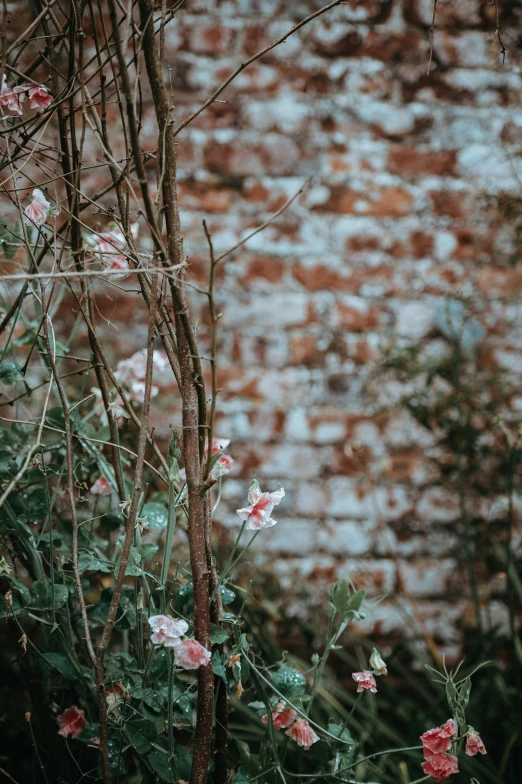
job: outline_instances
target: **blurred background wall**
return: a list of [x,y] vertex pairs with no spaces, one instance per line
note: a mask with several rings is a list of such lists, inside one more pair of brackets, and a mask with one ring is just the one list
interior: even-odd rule
[[[505,561],[500,553],[507,539],[520,558],[520,499],[510,473],[520,412],[522,277],[518,257],[522,228],[520,185],[522,175],[521,48],[522,2],[499,2],[504,62],[498,37],[495,6],[478,0],[439,0],[429,75],[431,0],[354,0],[325,14],[245,70],[220,97],[178,137],[181,208],[190,279],[204,289],[210,264],[201,219],[206,218],[217,252],[223,252],[281,208],[311,174],[306,190],[277,220],[222,263],[218,277],[219,333],[219,436],[230,438],[235,467],[223,484],[224,503],[216,517],[224,538],[239,530],[235,509],[244,505],[249,481],[255,476],[267,491],[283,485],[287,496],[275,515],[280,524],[256,539],[255,567],[280,581],[287,617],[309,618],[314,603],[326,603],[326,586],[338,577],[348,577],[380,599],[365,627],[389,639],[415,634],[454,658],[459,655],[466,626],[509,624]],[[188,0],[165,32],[176,121],[184,120],[241,63],[322,5],[314,0]],[[108,346],[116,361],[143,347],[147,324],[132,295],[116,289],[97,298]],[[175,391],[165,383],[155,404],[156,435],[166,439],[177,420]],[[157,140],[147,96],[143,96],[143,145],[153,151]],[[194,292],[193,307],[200,310],[200,338],[210,333],[203,297]],[[25,3],[12,4],[14,25],[31,12]],[[107,218],[93,210],[88,221],[100,230]],[[155,160],[151,154],[148,173],[155,184]]]

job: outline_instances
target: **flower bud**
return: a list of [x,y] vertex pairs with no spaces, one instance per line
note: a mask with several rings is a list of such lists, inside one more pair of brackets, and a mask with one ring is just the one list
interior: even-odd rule
[[373,647],[372,653],[370,657],[370,665],[375,675],[379,676],[382,675],[387,675],[387,666],[377,649]]

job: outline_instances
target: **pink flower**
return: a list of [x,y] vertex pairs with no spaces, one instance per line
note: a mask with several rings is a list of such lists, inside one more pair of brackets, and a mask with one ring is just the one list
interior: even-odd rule
[[174,653],[175,663],[180,667],[187,670],[196,669],[208,665],[211,658],[211,653],[195,639],[188,639],[175,646]]
[[278,522],[270,518],[274,507],[279,504],[285,493],[283,488],[271,493],[262,493],[258,483],[255,479],[249,490],[248,495],[249,507],[236,510],[238,515],[241,519],[246,521],[246,529],[251,530],[258,530],[273,527]]
[[314,731],[307,720],[300,719],[295,722],[286,732],[285,734],[290,737],[300,746],[304,747],[305,750],[309,750],[312,744],[320,740],[319,736]]
[[97,479],[91,487],[90,491],[93,495],[100,496],[104,496],[109,495],[113,492],[111,487],[109,483],[106,478],[102,475]]
[[[229,472],[233,466],[234,462],[233,458],[230,455],[222,454],[214,464],[210,473],[212,477],[217,478]],[[230,439],[223,439],[213,438],[211,452],[212,456],[223,452],[230,443]],[[205,451],[206,455],[208,451],[208,445]]]
[[370,690],[373,693],[377,693],[376,681],[372,673],[364,671],[362,672],[357,672],[352,674],[352,677],[358,684],[357,692],[359,693],[364,691],[366,689]]
[[466,746],[465,751],[468,756],[474,756],[478,753],[487,754],[484,744],[479,734],[474,731],[470,727],[470,731],[466,735]]
[[[134,398],[139,402],[143,401],[144,392],[145,386],[144,381],[146,373],[147,351],[145,349],[137,352],[130,357],[119,362],[115,374],[117,379],[122,383],[126,384],[130,389]],[[153,350],[153,374],[161,377],[169,368],[169,363],[165,353],[158,350]],[[159,390],[157,386],[153,386],[151,396],[157,395]]]
[[450,718],[443,726],[429,730],[420,736],[423,747],[433,754],[440,754],[449,750],[451,746],[451,737],[457,734],[454,721]]
[[459,772],[457,757],[449,754],[432,754],[426,747],[424,751],[425,761],[421,767],[426,775],[433,776],[438,782],[450,776]]
[[[284,710],[285,703],[281,701],[278,704],[276,708],[272,713],[272,718],[274,729],[285,729],[291,726],[297,718],[297,712],[291,708]],[[268,724],[268,715],[262,716],[262,721],[264,724]]]
[[46,222],[51,206],[50,201],[49,203],[41,190],[37,188],[33,190],[31,201],[24,210],[26,218],[27,218],[26,223],[41,226]]
[[60,728],[57,733],[65,737],[71,736],[73,738],[80,734],[89,723],[85,718],[85,714],[84,710],[79,709],[76,705],[72,705],[56,718]]
[[161,645],[167,648],[174,648],[180,645],[182,636],[188,631],[188,624],[183,620],[179,620],[163,615],[150,616],[148,622],[153,633],[150,638],[154,644]]
[[30,108],[33,109],[45,110],[53,101],[53,97],[43,85],[38,85],[40,86],[31,87],[28,92],[30,103]]
[[5,106],[8,110],[22,116],[22,107],[21,105],[25,99],[26,87],[19,86],[12,88],[8,88],[4,77],[0,93],[0,106]]

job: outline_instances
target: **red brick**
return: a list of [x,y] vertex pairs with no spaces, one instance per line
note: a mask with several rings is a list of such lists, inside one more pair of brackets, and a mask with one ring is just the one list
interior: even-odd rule
[[452,150],[441,151],[431,150],[421,150],[411,147],[395,147],[390,152],[388,159],[388,168],[391,173],[403,176],[416,176],[429,175],[448,176],[453,174],[456,166],[456,151]]
[[283,261],[276,257],[259,257],[249,260],[245,270],[241,277],[239,278],[239,282],[243,285],[260,280],[264,280],[273,283],[281,282],[285,269],[285,265]]
[[315,211],[328,212],[334,212],[344,214],[354,214],[375,217],[400,217],[408,214],[413,203],[413,197],[405,190],[393,187],[382,187],[376,193],[372,190],[368,193],[363,193],[339,186],[333,186],[331,190],[331,196],[325,203],[315,207]]
[[295,263],[292,268],[292,272],[295,278],[307,288],[312,291],[333,290],[354,291],[354,284],[348,269],[344,275],[339,271],[325,265],[318,265],[311,267],[306,267]]
[[215,212],[220,213],[227,212],[231,209],[234,199],[234,191],[229,188],[214,188],[207,183],[193,181],[189,182],[180,182],[179,191],[180,204],[183,210],[189,208],[209,212]]

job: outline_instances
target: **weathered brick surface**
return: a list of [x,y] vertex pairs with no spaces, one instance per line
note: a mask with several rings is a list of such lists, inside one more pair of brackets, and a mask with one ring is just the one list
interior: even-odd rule
[[[377,607],[365,626],[383,634],[404,630],[404,618],[395,605],[398,568],[437,640],[453,654],[459,640],[453,627],[465,610],[460,544],[454,528],[460,517],[459,503],[431,456],[433,435],[396,406],[406,386],[392,375],[375,377],[375,366],[384,343],[431,343],[434,354],[445,346],[431,319],[443,296],[465,294],[486,331],[485,354],[520,380],[520,271],[508,262],[515,236],[482,196],[520,190],[522,130],[518,3],[506,9],[503,37],[509,51],[503,68],[495,35],[494,5],[476,0],[439,0],[432,68],[427,76],[432,0],[363,0],[336,7],[245,70],[210,107],[178,137],[181,209],[188,261],[195,282],[204,283],[209,261],[200,219],[206,218],[218,253],[225,251],[282,206],[310,174],[313,183],[286,213],[224,262],[219,278],[220,337],[218,435],[231,438],[235,467],[225,482],[218,521],[231,536],[239,528],[234,509],[244,503],[249,480],[255,475],[267,490],[283,484],[288,495],[277,511],[278,526],[256,538],[255,563],[271,567],[288,591],[297,591],[293,612],[302,613],[307,602],[324,601],[325,584],[341,575],[388,599]],[[321,5],[324,1],[187,0],[166,34],[176,122],[184,119],[243,61]],[[135,304],[115,294],[98,306],[120,326],[116,339],[120,357],[142,345],[145,327],[136,323]],[[175,397],[164,394],[156,416],[157,432],[165,437],[175,417]],[[209,337],[208,318],[201,298],[193,297],[202,341]],[[145,102],[143,147],[155,148],[154,128]],[[122,314],[135,315],[134,332]]]

